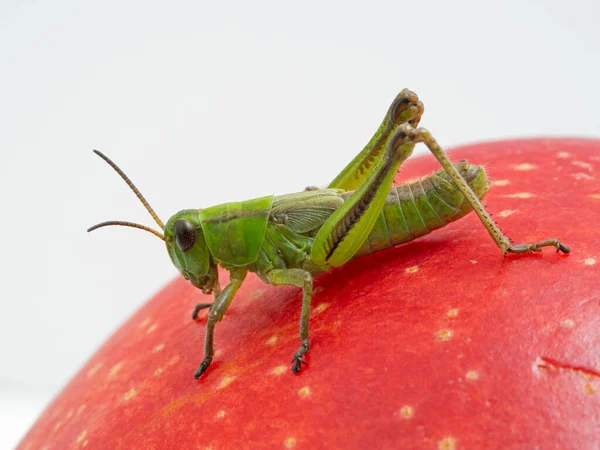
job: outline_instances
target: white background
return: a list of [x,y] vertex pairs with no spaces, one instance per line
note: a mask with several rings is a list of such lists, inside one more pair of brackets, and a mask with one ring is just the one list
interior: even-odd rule
[[0,448],[12,447],[51,398],[113,330],[161,286],[176,274],[160,241],[148,233],[127,229],[103,229],[89,235],[84,230],[94,223],[111,219],[131,220],[150,225],[154,223],[118,176],[90,151],[96,147],[111,156],[133,179],[165,222],[176,211],[269,194],[297,191],[308,185],[325,185],[363,146],[375,130],[394,95],[406,86],[417,92],[427,106],[423,122],[444,146],[505,137],[540,135],[598,135],[600,128],[600,9],[595,1],[467,1],[319,2],[251,1],[229,2],[41,1],[5,0],[0,3],[0,225]]

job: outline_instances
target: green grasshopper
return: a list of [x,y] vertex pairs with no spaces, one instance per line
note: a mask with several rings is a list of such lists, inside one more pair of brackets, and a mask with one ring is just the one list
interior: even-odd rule
[[[104,222],[91,227],[88,231],[111,225],[134,227],[151,232],[165,242],[170,258],[183,277],[206,294],[214,293],[214,302],[197,304],[192,315],[195,320],[200,310],[210,308],[206,328],[204,358],[193,375],[197,379],[207,370],[214,357],[213,335],[216,323],[221,321],[249,271],[256,273],[261,280],[272,285],[294,285],[303,290],[300,324],[300,346],[293,355],[291,370],[295,373],[299,372],[309,349],[309,319],[312,293],[313,277],[354,258],[410,241],[460,218],[473,209],[503,254],[537,252],[546,246],[554,246],[557,252],[569,253],[569,248],[556,239],[547,239],[537,243],[512,245],[509,239],[500,231],[480,201],[489,189],[489,183],[484,168],[462,161],[454,166],[427,129],[417,127],[425,108],[415,93],[405,89],[398,94],[374,136],[362,150],[325,189],[309,188],[302,192],[278,196],[271,196],[199,209],[182,210],[171,217],[165,225],[126,175],[107,157],[98,151],[93,150],[118,172],[137,196],[163,232],[135,223],[119,221]],[[426,145],[442,166],[441,170],[417,181],[393,187],[392,182],[400,166],[412,153],[415,146],[419,141]],[[230,272],[230,283],[221,291],[218,279],[218,265]]]

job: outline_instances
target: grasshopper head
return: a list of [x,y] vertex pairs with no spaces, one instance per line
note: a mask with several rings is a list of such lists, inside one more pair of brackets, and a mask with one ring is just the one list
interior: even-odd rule
[[165,225],[164,234],[168,253],[173,263],[185,279],[189,280],[193,285],[206,291],[211,289],[213,285],[210,256],[198,215],[198,210],[192,209],[180,211],[171,217]]
[[170,257],[174,264],[184,277],[196,287],[201,289],[206,293],[210,293],[218,282],[217,268],[215,264],[211,264],[211,260],[199,219],[198,210],[184,210],[177,213],[164,225],[160,219],[133,183],[117,165],[101,152],[94,150],[94,152],[111,166],[129,186],[164,233],[137,223],[122,221],[109,221],[100,223],[89,228],[88,232],[107,226],[125,226],[144,230],[153,234],[165,242]]

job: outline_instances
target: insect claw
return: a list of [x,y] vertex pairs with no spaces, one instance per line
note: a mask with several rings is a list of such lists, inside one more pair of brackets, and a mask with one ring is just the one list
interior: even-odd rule
[[212,358],[205,358],[201,363],[198,368],[194,374],[194,379],[199,379],[200,376],[206,371],[212,360]]
[[301,368],[301,364],[303,364],[307,365],[306,361],[301,357],[299,356],[295,356],[292,361],[292,365],[291,372],[296,373],[300,372]]

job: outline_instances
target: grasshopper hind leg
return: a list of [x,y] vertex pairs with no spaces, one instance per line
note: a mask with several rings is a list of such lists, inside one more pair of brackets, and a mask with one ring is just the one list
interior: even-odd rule
[[337,176],[328,187],[344,189],[348,191],[358,189],[368,178],[371,173],[376,170],[378,163],[384,159],[385,145],[381,145],[396,131],[399,124],[406,124],[417,128],[424,111],[424,106],[415,93],[407,89],[403,89],[392,102],[382,122],[374,135],[364,148]]
[[507,253],[516,253],[520,254],[524,253],[541,252],[541,247],[551,246],[555,247],[557,252],[570,253],[569,247],[554,238],[540,241],[536,243],[528,243],[512,245],[508,237],[503,234],[491,217],[487,212],[478,197],[473,191],[452,163],[446,154],[428,130],[424,128],[415,128],[408,124],[401,124],[400,128],[412,142],[417,143],[421,142],[425,144],[448,174],[456,186],[461,192],[469,203],[496,244],[506,256]]

